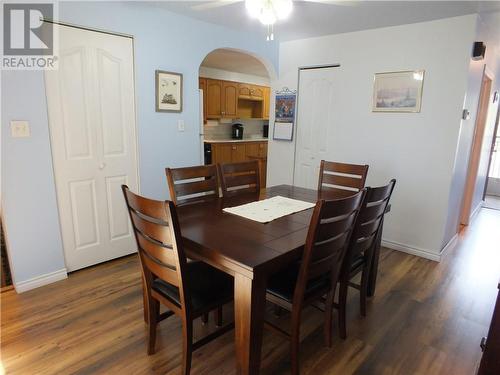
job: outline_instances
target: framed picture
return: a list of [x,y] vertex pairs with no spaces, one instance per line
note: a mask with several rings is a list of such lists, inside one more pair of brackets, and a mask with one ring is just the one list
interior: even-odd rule
[[182,74],[158,70],[156,70],[156,99],[155,97],[156,103],[155,107],[157,112],[182,112],[182,96],[183,92],[182,85]]
[[425,70],[416,70],[414,71],[388,72],[386,73],[376,73],[374,79],[373,99],[372,108],[372,112],[420,112],[422,97],[422,92]]

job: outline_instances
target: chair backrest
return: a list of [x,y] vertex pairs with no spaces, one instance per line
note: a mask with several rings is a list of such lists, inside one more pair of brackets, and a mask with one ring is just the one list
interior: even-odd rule
[[171,200],[177,205],[209,200],[219,198],[219,181],[216,165],[205,165],[203,166],[197,166],[181,168],[166,168],[166,174],[168,182]]
[[321,159],[318,188],[319,192],[331,189],[349,190],[352,191],[357,192],[364,188],[369,166],[367,165],[361,165],[333,162],[322,160]]
[[259,164],[258,160],[251,160],[253,161],[248,161],[236,163],[218,164],[219,171],[223,195],[228,196],[234,195],[242,193],[256,192],[260,192],[260,183]]
[[370,187],[366,188],[367,192],[355,224],[353,232],[345,259],[345,272],[350,272],[352,262],[367,251],[373,251],[373,246],[377,233],[380,229],[384,215],[388,205],[396,183],[396,179],[392,179],[388,185],[372,188]]
[[152,200],[133,193],[125,184],[122,188],[132,224],[138,248],[146,284],[146,292],[149,293],[153,281],[158,278],[178,288],[181,302],[180,309],[185,307],[185,301],[190,301],[183,277],[186,264],[186,258],[180,240],[180,233],[175,206],[172,201],[162,201]]
[[335,288],[339,277],[340,270],[360,208],[364,198],[365,190],[363,190],[347,198],[327,201],[321,199],[316,205],[311,219],[298,278],[294,294],[294,304],[302,302],[308,282],[317,279],[328,278],[331,283],[331,288]]

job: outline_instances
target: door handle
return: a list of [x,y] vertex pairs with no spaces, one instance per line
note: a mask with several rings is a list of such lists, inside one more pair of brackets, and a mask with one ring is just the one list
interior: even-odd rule
[[106,163],[102,162],[99,164],[99,169],[102,170],[106,167]]

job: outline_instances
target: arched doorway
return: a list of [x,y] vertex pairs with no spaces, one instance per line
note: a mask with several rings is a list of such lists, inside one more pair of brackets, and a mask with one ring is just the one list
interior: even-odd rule
[[202,148],[202,160],[204,164],[226,163],[250,160],[258,160],[261,168],[261,185],[265,187],[267,168],[267,141],[269,133],[269,119],[271,111],[271,80],[274,76],[274,70],[272,66],[253,54],[239,50],[222,48],[210,52],[200,64],[199,73],[200,103],[200,120],[202,124],[200,133]]

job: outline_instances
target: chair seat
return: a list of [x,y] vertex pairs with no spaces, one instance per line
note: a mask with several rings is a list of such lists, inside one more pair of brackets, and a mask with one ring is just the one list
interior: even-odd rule
[[[194,313],[209,309],[220,305],[233,299],[234,278],[229,275],[222,272],[201,261],[191,262],[186,264],[186,279],[191,295],[191,307]],[[179,306],[181,306],[179,291],[177,287],[160,279],[156,279],[152,285],[152,289],[161,294]]]
[[365,258],[363,254],[358,254],[358,255],[352,262],[350,271],[352,272],[357,271],[359,267],[360,267],[364,264],[365,260]]
[[[297,281],[299,271],[298,267],[291,267],[272,276],[268,281],[267,292],[288,302],[292,303],[294,293]],[[304,298],[305,299],[314,294],[329,288],[330,284],[329,278],[321,277],[309,281],[306,287]]]

